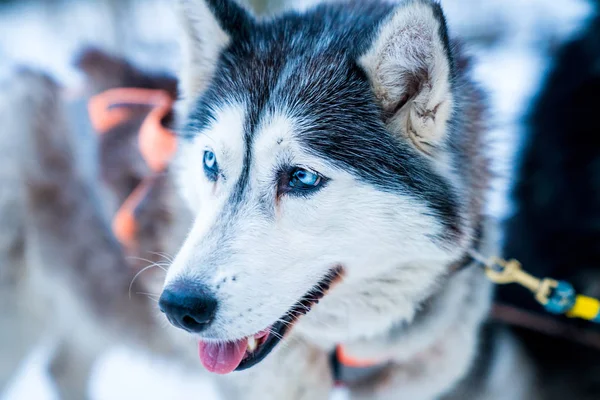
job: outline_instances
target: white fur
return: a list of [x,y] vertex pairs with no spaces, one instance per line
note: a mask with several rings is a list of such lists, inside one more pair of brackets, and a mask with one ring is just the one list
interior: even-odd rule
[[[224,190],[234,184],[242,169],[244,149],[243,136],[243,126],[245,118],[245,108],[243,104],[232,104],[216,112],[216,122],[201,134],[197,132],[191,132],[200,134],[189,143],[184,143],[180,146],[175,162],[175,166],[178,171],[179,184],[183,197],[192,211],[200,215],[202,221],[207,219],[206,211],[201,209],[202,204],[208,202],[211,193],[220,197],[225,195]],[[213,187],[206,178],[203,166],[203,155],[206,150],[210,150],[215,153],[222,175],[221,185]]]
[[[183,85],[179,87],[184,88],[183,97],[189,99],[198,95],[204,88],[207,82],[211,79],[214,65],[221,50],[228,44],[230,39],[212,16],[205,2],[201,0],[177,0],[178,8],[183,24],[183,41],[181,46],[183,61],[179,76]],[[187,104],[187,101],[182,103]]]
[[430,5],[420,1],[410,1],[403,5],[399,6],[396,12],[382,26],[372,46],[362,57],[360,62],[370,76],[374,92],[381,103],[384,110],[392,111],[407,93],[408,87],[415,78],[420,80],[418,92],[389,120],[388,125],[392,131],[401,132],[408,136],[416,147],[428,154],[445,140],[446,124],[452,112],[452,97],[450,87],[450,68],[442,40],[439,34],[440,24],[436,19]]

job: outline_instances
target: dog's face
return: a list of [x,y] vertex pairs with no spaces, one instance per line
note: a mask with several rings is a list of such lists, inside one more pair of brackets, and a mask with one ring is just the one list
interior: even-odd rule
[[396,7],[373,2],[319,7],[301,15],[288,14],[271,21],[257,22],[232,1],[181,1],[187,29],[185,66],[182,74],[184,94],[179,165],[181,189],[196,217],[188,237],[168,273],[160,305],[173,324],[199,335],[201,359],[208,369],[221,373],[252,366],[264,358],[300,315],[325,296],[298,326],[299,331],[340,341],[378,332],[403,319],[410,319],[419,303],[431,293],[437,280],[447,272],[448,264],[457,259],[471,234],[459,194],[464,183],[455,171],[448,144],[449,131],[460,128],[453,115],[458,107],[452,90],[453,68],[444,19],[438,6],[427,1],[412,1]]

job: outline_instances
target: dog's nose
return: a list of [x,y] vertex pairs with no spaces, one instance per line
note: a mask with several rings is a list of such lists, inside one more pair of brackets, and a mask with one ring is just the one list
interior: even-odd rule
[[165,313],[169,321],[175,326],[192,333],[197,333],[202,331],[210,324],[214,317],[217,306],[217,301],[209,291],[195,285],[188,285],[179,283],[165,289],[159,298],[159,307],[161,311]]

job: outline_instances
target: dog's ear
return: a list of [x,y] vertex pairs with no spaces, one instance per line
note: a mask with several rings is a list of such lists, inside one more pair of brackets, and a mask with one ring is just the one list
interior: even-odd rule
[[453,63],[445,19],[439,4],[429,0],[411,0],[398,6],[381,25],[375,35],[371,46],[359,61],[369,77],[376,97],[383,111],[383,118],[388,128],[394,133],[405,135],[420,151],[432,155],[436,148],[442,145],[445,138],[446,126],[453,109],[452,85],[453,73]]
[[245,34],[252,24],[252,18],[249,13],[233,0],[178,0],[179,18],[184,31],[181,47],[183,58],[182,70],[180,74],[181,82],[180,90],[185,98],[189,99],[197,95],[203,90],[210,79],[221,51],[233,40],[238,36]]

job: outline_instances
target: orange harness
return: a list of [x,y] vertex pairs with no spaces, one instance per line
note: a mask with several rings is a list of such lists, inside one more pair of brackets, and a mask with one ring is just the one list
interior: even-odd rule
[[[161,124],[163,120],[172,110],[173,99],[166,91],[136,88],[119,88],[106,91],[91,98],[88,104],[88,111],[93,128],[101,135],[132,118],[131,110],[127,109],[126,105],[147,105],[153,107],[141,125],[138,139],[141,156],[154,174],[164,172],[175,153],[177,146],[175,134]],[[127,198],[117,212],[113,220],[112,227],[116,237],[125,247],[130,248],[135,246],[138,227],[135,216],[135,210],[147,194],[152,185],[152,177],[146,177]]]
[[[177,146],[175,133],[161,125],[163,120],[172,110],[173,99],[166,91],[136,88],[119,88],[108,90],[91,98],[88,104],[88,110],[92,126],[100,136],[132,118],[132,112],[125,106],[130,105],[146,105],[154,107],[142,123],[139,134],[139,147],[142,157],[154,174],[161,173],[166,170],[176,151]],[[152,177],[146,177],[134,190],[121,205],[114,218],[112,224],[113,231],[118,240],[127,248],[131,248],[135,246],[138,229],[135,213],[137,207],[145,197],[153,183]],[[384,364],[381,360],[374,360],[358,359],[348,355],[342,346],[338,345],[334,354],[337,364],[347,368],[368,368]]]

